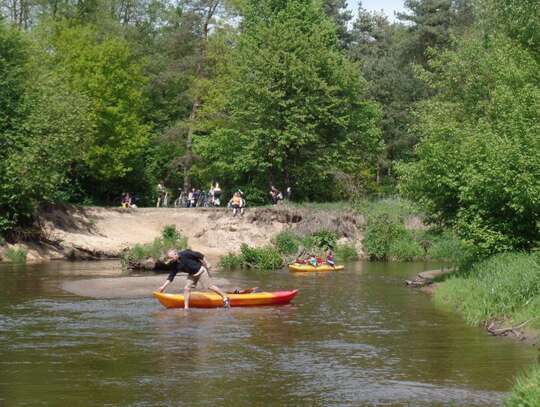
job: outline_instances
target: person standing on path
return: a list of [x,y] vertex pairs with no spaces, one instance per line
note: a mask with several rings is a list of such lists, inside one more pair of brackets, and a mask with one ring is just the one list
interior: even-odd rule
[[188,273],[187,282],[184,288],[184,309],[189,309],[190,290],[200,284],[220,295],[223,299],[224,308],[229,308],[230,304],[227,296],[220,288],[213,284],[208,269],[209,267],[202,253],[190,250],[184,250],[179,252],[175,250],[168,250],[167,257],[173,267],[166,281],[159,287],[158,291],[163,292],[167,286],[171,283],[178,272],[183,272]]

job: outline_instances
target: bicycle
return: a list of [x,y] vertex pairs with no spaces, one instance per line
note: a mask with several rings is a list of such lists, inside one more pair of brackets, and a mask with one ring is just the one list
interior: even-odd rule
[[179,190],[179,194],[177,198],[174,202],[174,207],[177,208],[186,208],[188,205],[188,200],[187,196],[181,188]]

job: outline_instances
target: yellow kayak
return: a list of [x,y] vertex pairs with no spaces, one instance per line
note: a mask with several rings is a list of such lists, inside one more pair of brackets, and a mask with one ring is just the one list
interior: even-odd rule
[[294,272],[319,272],[338,271],[343,270],[345,266],[341,265],[331,266],[327,264],[323,264],[316,266],[309,264],[302,264],[294,263],[288,265],[289,271]]

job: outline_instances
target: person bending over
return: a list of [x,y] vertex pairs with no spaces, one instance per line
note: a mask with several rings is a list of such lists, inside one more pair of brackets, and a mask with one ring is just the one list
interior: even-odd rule
[[184,288],[184,308],[189,309],[189,299],[191,289],[196,287],[199,283],[204,286],[220,295],[223,299],[224,308],[229,308],[230,304],[227,296],[220,288],[213,284],[208,270],[209,266],[205,260],[203,254],[195,251],[185,250],[179,252],[175,250],[169,250],[167,254],[167,258],[171,263],[173,267],[169,275],[163,285],[159,287],[158,291],[163,292],[167,286],[171,283],[178,272],[184,272],[188,274],[187,278],[187,282]]

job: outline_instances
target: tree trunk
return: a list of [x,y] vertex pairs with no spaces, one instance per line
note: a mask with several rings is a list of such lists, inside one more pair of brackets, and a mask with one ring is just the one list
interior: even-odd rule
[[[186,142],[186,151],[184,159],[184,180],[183,185],[184,191],[189,191],[191,188],[191,177],[190,173],[193,162],[193,152],[192,150],[194,130],[198,107],[200,103],[200,95],[196,95],[193,101],[190,115],[188,123],[188,128]],[[201,53],[199,61],[197,64],[195,76],[197,80],[202,79],[204,75],[203,68],[204,63],[205,63],[210,22],[221,0],[211,0],[208,5],[208,9],[204,20],[203,29],[203,35],[201,47]]]

